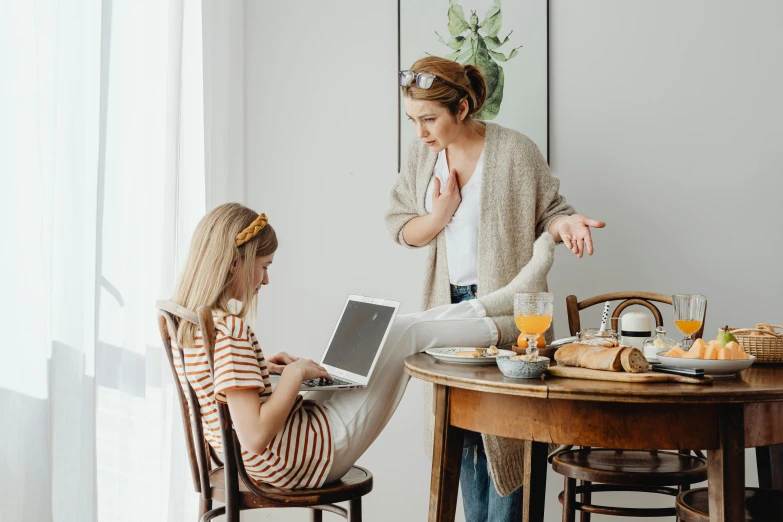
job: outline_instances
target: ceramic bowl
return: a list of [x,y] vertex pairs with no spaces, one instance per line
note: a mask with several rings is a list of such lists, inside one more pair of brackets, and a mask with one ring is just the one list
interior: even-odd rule
[[513,378],[524,378],[528,379],[535,378],[539,378],[546,370],[549,366],[551,360],[547,357],[541,357],[536,361],[529,361],[512,359],[508,356],[500,356],[495,359],[498,367],[505,376]]

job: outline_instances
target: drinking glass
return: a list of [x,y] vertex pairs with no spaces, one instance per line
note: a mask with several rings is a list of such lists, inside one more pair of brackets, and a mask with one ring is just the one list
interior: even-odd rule
[[538,356],[537,340],[540,335],[547,331],[552,321],[554,298],[553,293],[539,292],[527,292],[514,294],[514,307],[515,321],[517,326],[527,339],[527,345],[526,354],[530,356]]
[[674,321],[676,328],[686,336],[682,341],[683,348],[689,349],[693,342],[691,336],[700,329],[702,324],[706,302],[706,296],[697,294],[677,294],[672,296],[674,309]]

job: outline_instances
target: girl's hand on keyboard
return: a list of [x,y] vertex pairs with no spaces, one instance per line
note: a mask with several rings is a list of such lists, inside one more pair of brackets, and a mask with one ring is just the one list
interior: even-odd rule
[[281,374],[285,366],[293,363],[300,359],[283,351],[270,356],[266,359],[268,371],[271,373]]
[[328,373],[323,366],[320,365],[309,359],[300,358],[294,362],[283,367],[285,370],[294,369],[302,373],[302,381],[306,380],[319,378],[323,378],[331,381],[332,377]]

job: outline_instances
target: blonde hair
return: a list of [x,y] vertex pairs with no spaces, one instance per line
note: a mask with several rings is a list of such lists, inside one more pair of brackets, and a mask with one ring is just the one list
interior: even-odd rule
[[[201,219],[194,232],[185,266],[177,283],[172,301],[194,312],[203,305],[215,311],[244,318],[250,311],[254,311],[257,299],[253,285],[253,276],[256,257],[274,253],[278,246],[277,235],[271,226],[267,225],[254,236],[239,246],[235,246],[237,236],[258,219],[258,213],[238,203],[227,203],[214,208]],[[193,347],[198,326],[184,320],[179,326],[177,342],[178,346]],[[232,311],[230,289],[236,277],[244,278],[245,295],[241,299],[241,309]],[[242,270],[231,273],[232,264],[243,260]]]
[[[459,112],[459,105],[462,99],[466,98],[469,106],[467,118],[473,118],[481,109],[486,101],[487,93],[487,84],[478,67],[471,65],[462,65],[457,62],[440,57],[428,56],[417,61],[413,64],[410,70],[416,73],[425,72],[431,73],[447,81],[435,80],[429,89],[421,89],[414,83],[408,86],[401,87],[403,95],[415,100],[434,101],[446,107],[453,116]],[[450,83],[460,88],[455,88]]]

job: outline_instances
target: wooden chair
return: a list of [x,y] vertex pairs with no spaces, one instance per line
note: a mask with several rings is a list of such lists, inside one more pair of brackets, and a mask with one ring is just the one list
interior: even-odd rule
[[[783,491],[754,488],[745,488],[745,522],[778,522],[783,520]],[[684,522],[709,522],[709,493],[707,488],[698,488],[680,493],[676,500],[676,508],[677,516]]]
[[[707,480],[707,464],[705,456],[701,452],[633,451],[588,448],[574,449],[566,445],[549,456],[554,470],[565,477],[565,488],[558,498],[563,505],[563,521],[574,521],[576,510],[581,512],[580,518],[581,522],[589,522],[592,513],[626,517],[645,517],[676,516],[675,507],[659,508],[635,508],[594,505],[591,498],[593,492],[620,491],[635,491],[664,494],[675,496],[689,489],[691,484]],[[620,292],[601,295],[578,302],[576,296],[571,295],[566,298],[569,327],[572,336],[581,331],[580,311],[603,302],[621,300],[611,316],[612,328],[617,330],[620,313],[631,305],[640,305],[649,309],[655,318],[656,326],[663,326],[662,314],[654,303],[672,304],[671,296],[655,293],[633,292]],[[703,332],[706,306],[701,328],[693,335],[700,338]],[[576,495],[580,495],[581,502],[576,502]],[[577,480],[582,482],[577,487]]]
[[[745,488],[745,522],[778,521],[783,520],[783,444],[770,446],[755,447],[759,484],[759,488]],[[707,522],[709,518],[709,492],[707,488],[699,488],[680,493],[677,498],[675,507],[678,517],[685,522]]]
[[[211,309],[205,307],[199,308],[198,315],[170,301],[159,301],[157,305],[159,312],[159,328],[172,373],[175,381],[195,490],[200,494],[199,511],[199,522],[207,522],[225,513],[227,522],[239,522],[240,511],[249,509],[298,507],[311,509],[311,522],[322,522],[323,510],[335,513],[352,522],[362,522],[361,498],[373,489],[373,477],[368,470],[355,466],[339,481],[319,488],[309,489],[286,490],[255,482],[247,474],[241,454],[241,447],[232,426],[230,414],[227,405],[217,402],[224,451],[223,462],[205,439],[200,410],[195,390],[188,381],[187,396],[179,383],[174,360],[182,364],[181,351],[172,349],[171,339],[176,339],[178,325],[184,320],[201,326],[210,366],[210,372],[214,372],[212,357],[216,335]],[[223,503],[222,507],[212,509],[213,500]],[[348,502],[348,509],[334,504],[339,502]]]

